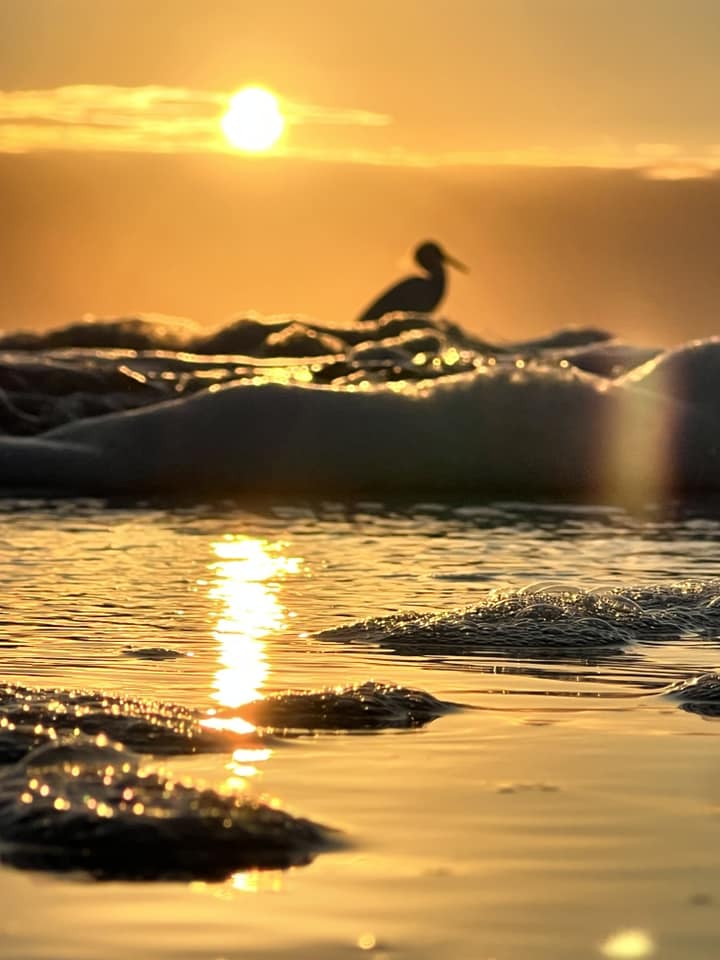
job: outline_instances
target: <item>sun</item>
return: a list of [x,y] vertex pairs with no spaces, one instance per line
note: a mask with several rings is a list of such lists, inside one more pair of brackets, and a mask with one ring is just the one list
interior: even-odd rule
[[280,139],[285,127],[285,122],[277,99],[273,93],[261,87],[250,86],[241,90],[231,98],[228,110],[221,119],[221,127],[226,138],[236,148],[250,152],[261,152],[269,149]]

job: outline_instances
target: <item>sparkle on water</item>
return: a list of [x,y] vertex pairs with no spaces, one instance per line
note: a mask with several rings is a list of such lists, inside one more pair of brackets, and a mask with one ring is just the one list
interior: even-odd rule
[[651,956],[655,951],[655,945],[652,938],[646,931],[629,929],[617,932],[609,937],[602,946],[601,951],[603,955],[614,960],[634,960]]

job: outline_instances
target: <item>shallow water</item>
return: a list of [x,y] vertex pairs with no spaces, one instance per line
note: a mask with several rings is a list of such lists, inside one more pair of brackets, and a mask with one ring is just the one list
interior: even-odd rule
[[[619,509],[546,507],[523,504],[284,504],[254,512],[229,502],[191,506],[121,506],[94,501],[29,501],[1,500],[2,526],[4,678],[40,686],[83,687],[160,698],[199,708],[239,704],[276,691],[376,680],[401,683],[468,706],[420,729],[372,734],[318,734],[243,753],[163,758],[173,772],[280,801],[283,808],[345,831],[347,846],[289,871],[248,872],[221,883],[104,883],[1,868],[3,954],[18,960],[108,958],[354,957],[527,959],[594,957],[715,958],[720,930],[720,774],[716,761],[718,727],[659,695],[665,684],[718,667],[717,638],[706,634],[636,644],[607,656],[469,654],[397,652],[375,644],[317,637],[319,632],[360,619],[410,610],[436,612],[478,603],[493,589],[541,583],[590,590],[643,585],[674,586],[684,580],[720,578],[719,519],[705,509],[631,515]],[[139,656],[144,648],[163,648],[182,655],[160,661]]]

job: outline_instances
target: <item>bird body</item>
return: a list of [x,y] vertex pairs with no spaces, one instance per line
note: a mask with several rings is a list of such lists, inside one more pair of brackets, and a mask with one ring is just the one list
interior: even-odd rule
[[445,266],[449,265],[466,272],[466,267],[443,251],[439,245],[426,241],[417,247],[414,256],[415,261],[425,272],[424,276],[411,276],[404,279],[380,295],[359,317],[360,321],[374,321],[388,313],[399,311],[423,313],[431,313],[443,298],[446,288],[446,277]]

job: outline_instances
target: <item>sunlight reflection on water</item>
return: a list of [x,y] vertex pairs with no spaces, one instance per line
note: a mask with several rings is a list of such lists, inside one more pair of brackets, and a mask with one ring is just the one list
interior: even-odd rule
[[283,890],[284,874],[280,871],[263,871],[253,870],[234,874],[230,882],[233,890],[246,893],[270,892],[277,893]]
[[655,945],[648,933],[643,930],[622,930],[609,937],[601,947],[601,951],[605,957],[612,958],[642,958],[651,956],[655,951]]
[[302,559],[282,555],[283,544],[228,534],[223,539],[212,543],[213,554],[219,559],[209,565],[215,579],[209,589],[209,598],[221,601],[221,612],[212,635],[218,643],[220,669],[215,673],[213,699],[228,707],[235,707],[260,697],[270,671],[264,638],[287,628],[287,612],[278,597],[282,580],[286,575],[297,573],[301,569]]
[[[298,557],[287,557],[282,554],[283,544],[239,535],[226,534],[223,539],[212,543],[211,548],[217,559],[208,566],[214,576],[208,594],[211,599],[220,601],[219,617],[212,634],[217,643],[219,667],[214,676],[212,698],[224,707],[234,708],[261,697],[270,672],[265,639],[287,628],[287,611],[278,598],[283,577],[301,571],[302,559]],[[230,774],[225,787],[236,790],[245,788],[247,779],[257,774],[257,764],[270,758],[272,750],[268,748],[245,748],[236,750],[228,767]],[[241,734],[254,732],[255,726],[240,717],[211,717],[203,721],[207,727],[229,729]]]

